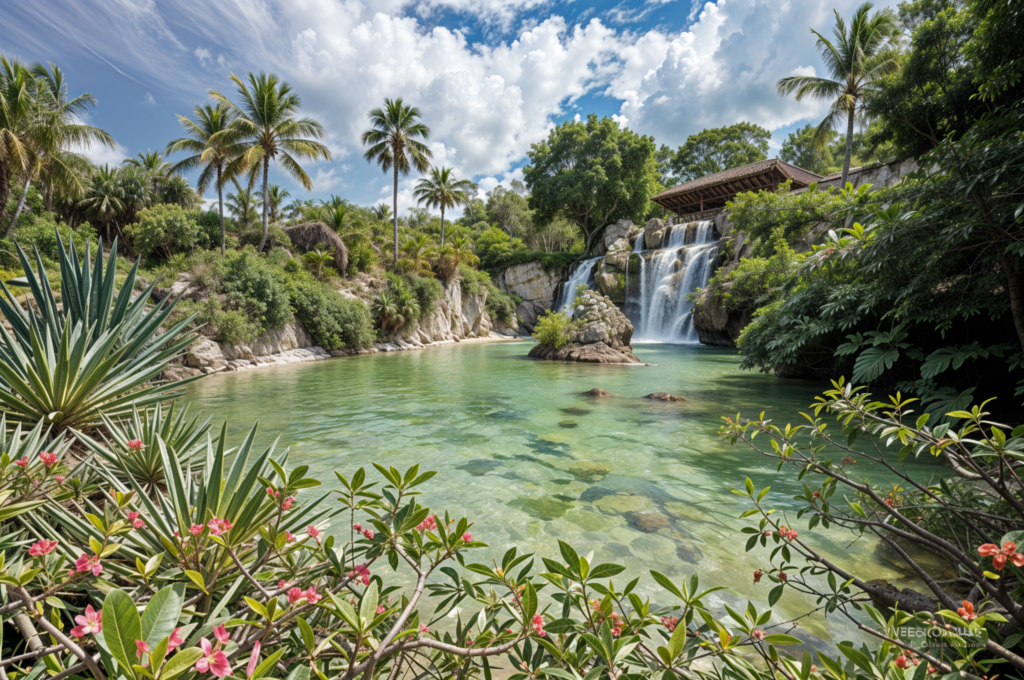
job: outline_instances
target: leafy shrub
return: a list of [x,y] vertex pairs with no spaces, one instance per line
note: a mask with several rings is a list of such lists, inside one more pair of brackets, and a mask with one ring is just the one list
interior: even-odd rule
[[370,271],[377,260],[376,253],[372,247],[367,243],[360,241],[353,241],[353,244],[347,246],[348,250],[348,273],[353,274]]
[[571,332],[574,328],[574,324],[568,316],[554,310],[550,310],[539,317],[532,336],[542,345],[549,346],[559,349],[571,343]]
[[206,237],[201,230],[199,225],[192,217],[193,211],[187,211],[174,204],[158,204],[138,213],[136,222],[127,226],[125,230],[135,249],[142,257],[166,260],[178,253],[190,253],[206,241]]
[[[220,219],[217,207],[213,206],[208,210],[195,209],[187,211],[189,216],[199,226],[199,236],[197,240],[197,248],[204,249],[219,249],[221,237]],[[229,218],[225,215],[225,229],[229,229]]]
[[55,214],[45,212],[40,215],[26,212],[18,221],[18,226],[5,238],[0,241],[0,263],[9,268],[20,271],[22,266],[17,256],[15,241],[22,245],[29,257],[34,260],[33,249],[37,249],[46,263],[56,263],[59,259],[58,239],[67,244],[73,235],[76,250],[80,257],[84,256],[85,246],[88,241],[91,246],[90,256],[94,257],[99,244],[94,230],[89,223],[83,223],[76,231],[63,222],[55,221]]
[[247,343],[259,335],[259,330],[242,311],[238,310],[216,311],[210,320],[211,326],[217,329],[216,338],[217,342],[235,345]]
[[404,274],[402,279],[411,294],[415,296],[419,309],[418,318],[428,315],[433,312],[438,301],[443,297],[444,291],[440,282],[435,279],[414,274]]
[[237,253],[226,257],[221,268],[221,280],[222,288],[232,302],[245,312],[247,317],[260,332],[270,328],[280,328],[293,318],[287,288],[280,271],[274,268],[265,260],[259,257],[253,248],[246,248]]
[[[266,248],[280,247],[289,248],[292,246],[290,239],[282,228],[277,224],[271,223],[268,227],[268,238]],[[253,227],[244,231],[240,232],[237,236],[239,243],[242,247],[251,246],[257,249],[262,239],[262,223],[260,222]]]
[[410,289],[403,277],[393,273],[387,273],[386,278],[388,285],[376,298],[373,305],[373,315],[376,325],[386,336],[390,336],[409,326],[419,319],[421,312],[417,296]]
[[302,282],[291,285],[291,299],[296,315],[317,345],[329,351],[341,349],[360,349],[371,346],[374,340],[374,332],[373,321],[365,304],[360,301],[346,298],[329,286],[318,282]]
[[517,295],[503,291],[494,285],[489,274],[484,271],[476,270],[462,263],[459,268],[460,285],[464,295],[477,295],[486,291],[487,295],[485,306],[492,319],[499,319],[508,325],[516,317],[516,309],[522,301]]

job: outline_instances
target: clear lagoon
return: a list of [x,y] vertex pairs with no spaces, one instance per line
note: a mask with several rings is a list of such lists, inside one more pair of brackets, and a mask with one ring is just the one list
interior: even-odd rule
[[[292,450],[293,464],[307,464],[328,489],[337,484],[334,471],[349,475],[362,465],[379,478],[370,462],[440,471],[424,488],[423,504],[474,521],[473,536],[492,547],[475,555],[472,562],[498,558],[511,545],[556,556],[558,538],[600,562],[614,561],[630,568],[616,579],[623,583],[641,575],[641,594],[657,591],[647,571],[654,568],[677,580],[699,572],[703,584],[728,586],[721,599],[744,607],[746,598],[765,608],[770,583],[753,584],[752,571],[767,566],[768,549],[745,553],[737,517],[751,506],[729,490],[742,488],[745,476],[773,489],[767,499],[819,550],[849,565],[852,558],[862,567],[855,572],[885,579],[900,587],[920,587],[902,564],[881,551],[872,540],[835,531],[807,533],[805,519],[797,522],[794,495],[802,492],[791,469],[777,474],[773,462],[741,445],[732,446],[717,434],[723,414],[753,416],[763,410],[778,423],[796,422],[825,385],[785,381],[739,369],[736,351],[696,346],[635,345],[635,355],[654,366],[633,367],[554,363],[526,359],[530,343],[458,343],[416,351],[378,354],[211,376],[189,386],[185,397],[194,413],[212,413],[227,420],[234,443],[257,420],[263,446],[277,438]],[[811,617],[794,633],[808,640],[834,641],[852,635],[844,620]],[[787,594],[776,609],[794,614],[814,608],[813,601]],[[663,403],[642,398],[651,392],[669,392],[685,397],[686,403]],[[886,482],[883,472],[859,463],[858,471],[878,482]],[[615,396],[599,400],[580,395],[597,387]],[[937,463],[915,462],[927,476]]]

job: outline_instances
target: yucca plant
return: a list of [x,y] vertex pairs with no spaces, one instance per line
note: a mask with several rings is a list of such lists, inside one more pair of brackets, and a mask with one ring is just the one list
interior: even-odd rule
[[190,316],[157,336],[158,330],[173,310],[180,296],[167,304],[146,308],[153,284],[132,299],[138,264],[134,265],[119,290],[116,285],[116,238],[106,266],[101,246],[91,266],[87,257],[80,263],[72,237],[66,247],[58,235],[61,276],[61,301],[55,296],[37,249],[35,271],[23,249],[18,245],[19,256],[34,304],[23,306],[1,281],[0,311],[11,326],[11,331],[0,329],[0,399],[11,421],[52,423],[60,430],[70,427],[89,427],[100,423],[100,410],[112,419],[129,416],[134,405],[144,407],[173,397],[172,388],[188,381],[161,383],[154,381],[171,360],[191,343],[195,335],[183,332],[194,316]]
[[9,429],[5,415],[0,414],[0,523],[44,504],[51,497],[62,497],[80,484],[80,479],[68,479],[84,471],[82,463],[66,456],[73,441],[67,438],[52,438],[51,429],[40,422],[25,433],[21,423],[16,423]]
[[138,482],[149,496],[165,488],[165,472],[158,441],[162,440],[170,455],[176,457],[180,465],[187,466],[194,457],[205,451],[212,418],[208,418],[202,423],[198,417],[188,420],[188,406],[175,411],[173,401],[169,405],[157,404],[150,408],[133,407],[130,418],[115,420],[101,413],[104,429],[101,441],[75,430],[75,435],[91,451],[113,469],[126,469],[126,475]]

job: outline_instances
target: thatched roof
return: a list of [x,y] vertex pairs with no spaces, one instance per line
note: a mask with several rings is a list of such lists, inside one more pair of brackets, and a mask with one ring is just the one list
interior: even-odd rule
[[652,201],[679,214],[722,207],[738,193],[764,189],[773,190],[782,182],[791,180],[793,189],[801,188],[822,180],[821,176],[775,158],[764,160],[705,176],[668,189],[653,197]]
[[293,245],[307,252],[321,247],[329,251],[333,251],[335,268],[342,275],[346,275],[348,259],[347,249],[338,234],[321,222],[310,222],[296,225],[284,229]]

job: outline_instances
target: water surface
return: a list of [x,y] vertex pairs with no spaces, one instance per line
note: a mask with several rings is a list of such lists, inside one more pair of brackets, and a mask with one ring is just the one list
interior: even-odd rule
[[[778,422],[794,422],[824,385],[781,381],[769,376],[740,371],[735,350],[663,345],[636,346],[635,354],[655,366],[633,367],[555,363],[527,360],[528,343],[462,344],[406,352],[379,354],[212,376],[188,387],[192,409],[229,420],[235,440],[258,419],[263,444],[278,436],[292,449],[294,462],[311,465],[311,473],[333,488],[336,469],[348,475],[373,461],[403,469],[416,463],[441,473],[424,487],[423,503],[475,522],[472,536],[493,546],[475,559],[498,558],[510,545],[557,556],[557,538],[570,542],[583,555],[593,550],[596,561],[614,561],[630,567],[620,582],[642,575],[641,592],[656,592],[647,570],[656,569],[676,579],[698,572],[704,584],[729,586],[722,600],[743,605],[748,597],[764,609],[769,585],[752,583],[752,571],[767,564],[767,549],[744,554],[737,516],[750,506],[729,490],[740,488],[748,475],[758,487],[772,485],[771,506],[792,512],[793,523],[821,552],[857,567],[866,578],[884,578],[902,587],[915,585],[906,572],[867,541],[836,532],[806,533],[806,521],[796,522],[793,495],[802,491],[793,474],[743,446],[731,446],[717,434],[723,415],[768,413]],[[850,630],[838,619],[805,620],[797,633],[809,640],[827,640]],[[778,608],[792,615],[811,608],[811,602],[787,595]],[[687,399],[683,404],[657,402],[642,398],[651,392],[671,392]],[[593,399],[580,395],[596,387],[611,393],[613,398]],[[864,474],[883,482],[880,472],[864,469]]]

